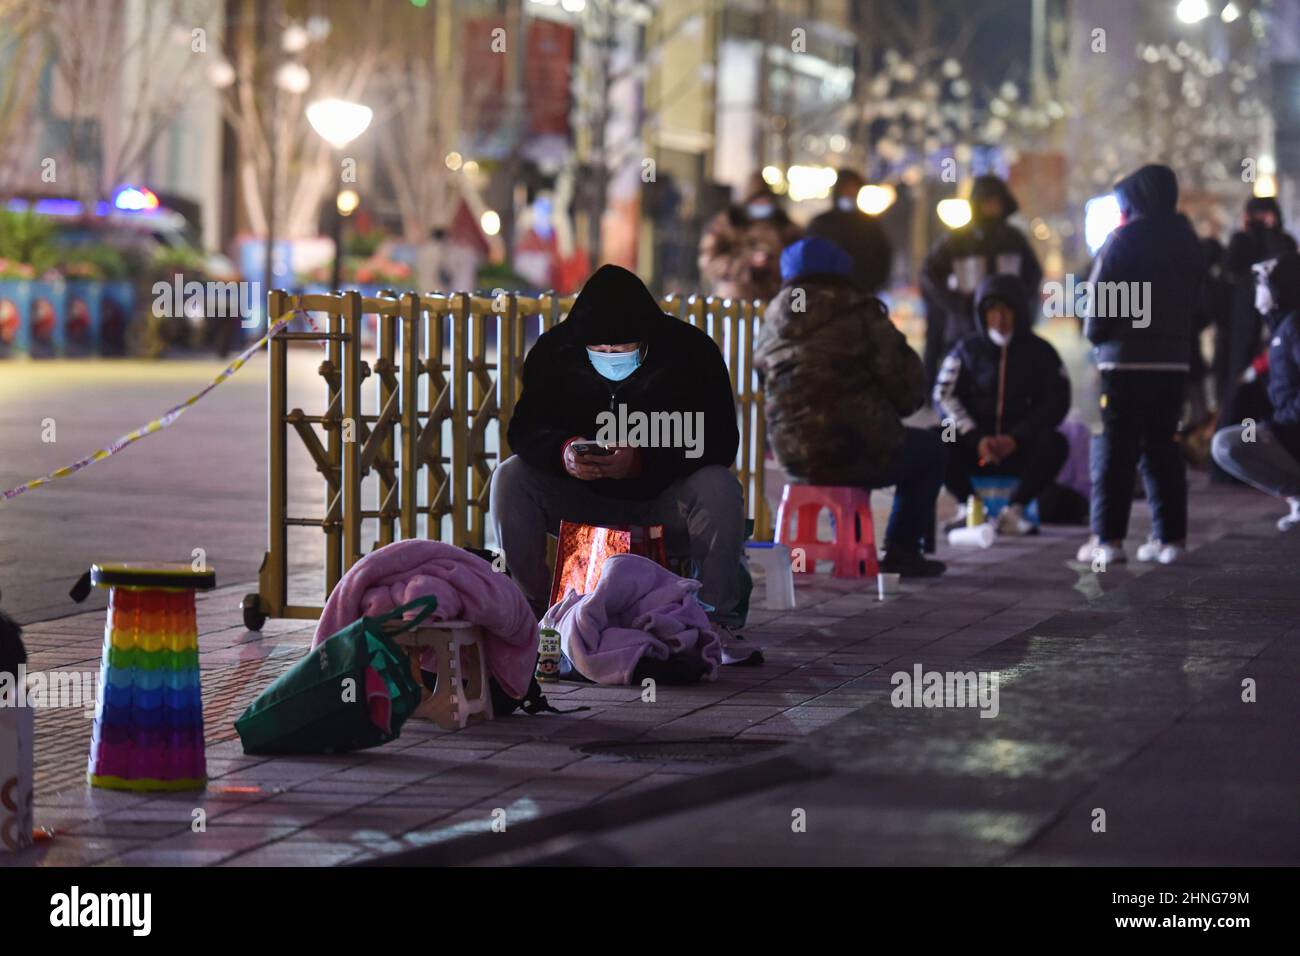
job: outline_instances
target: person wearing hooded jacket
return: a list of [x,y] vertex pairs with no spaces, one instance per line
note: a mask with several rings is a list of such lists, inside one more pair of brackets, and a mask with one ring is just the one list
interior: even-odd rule
[[838,170],[832,197],[833,207],[812,219],[807,228],[807,235],[821,237],[836,245],[851,256],[853,261],[852,279],[862,291],[875,295],[889,282],[893,263],[893,247],[878,218],[867,214],[858,207],[857,195],[867,183],[860,174],[850,169]]
[[1266,278],[1273,306],[1265,312],[1272,333],[1267,355],[1269,399],[1273,409],[1268,421],[1227,426],[1217,432],[1212,443],[1212,455],[1219,466],[1235,477],[1265,492],[1286,499],[1290,512],[1277,522],[1280,531],[1300,527],[1300,254],[1291,250],[1281,255]]
[[1001,178],[985,174],[974,180],[970,197],[972,219],[968,224],[953,230],[938,242],[926,258],[921,271],[921,286],[927,309],[925,368],[928,382],[935,382],[940,361],[953,344],[972,331],[973,296],[983,278],[998,274],[1014,274],[1021,280],[1030,312],[1037,313],[1043,271],[1025,235],[1007,221],[1019,208],[1017,201]]
[[824,238],[810,237],[789,246],[781,256],[783,287],[767,308],[754,352],[754,367],[762,383],[769,444],[790,479],[805,484],[872,488],[895,487],[894,504],[885,534],[881,570],[907,577],[931,577],[944,573],[944,563],[924,558],[921,542],[931,524],[945,468],[946,447],[931,430],[904,427],[902,419],[922,408],[926,396],[920,358],[890,320],[885,305],[854,282],[855,263],[849,253]]
[[1006,507],[999,513],[996,526],[999,533],[1021,535],[1036,532],[1036,527],[1024,517],[1024,509],[1052,483],[1069,457],[1068,441],[1057,429],[1071,408],[1070,379],[1054,346],[1034,333],[1023,285],[1015,275],[997,275],[983,281],[974,299],[977,331],[964,338],[944,359],[932,397],[947,427],[956,429],[956,447],[950,458],[945,486],[959,502],[958,523],[966,519],[964,503],[975,493],[971,478],[977,475],[1010,475],[1019,479]]
[[1260,351],[1259,345],[1265,319],[1255,307],[1255,281],[1252,268],[1257,264],[1297,250],[1296,240],[1284,230],[1281,207],[1273,197],[1253,197],[1246,202],[1241,229],[1231,236],[1223,261],[1223,270],[1232,288],[1232,299],[1227,327],[1217,331],[1215,364],[1220,406],[1230,405],[1230,393],[1247,367]]
[[750,178],[742,203],[730,206],[713,217],[701,237],[698,258],[700,272],[715,296],[767,301],[775,295],[780,286],[779,259],[782,250],[800,237],[801,229],[789,217],[777,196],[758,173]]
[[[491,519],[508,568],[539,617],[547,610],[551,581],[547,566],[547,535],[557,533],[561,519],[602,526],[662,524],[670,551],[687,550],[701,574],[700,600],[714,609],[709,613],[723,642],[724,663],[759,662],[762,655],[737,633],[745,517],[741,486],[731,470],[740,443],[731,377],[715,342],[703,331],[664,313],[638,276],[621,267],[605,264],[588,279],[566,319],[540,337],[524,359],[521,394],[509,422],[507,437],[513,454],[493,471],[490,499]],[[676,414],[681,420],[680,441],[662,442],[652,428],[637,440],[635,421],[669,420]],[[638,445],[608,443],[610,421],[628,421],[623,431]],[[603,434],[612,454],[597,454],[592,447]]]
[[[1174,171],[1166,166],[1151,164],[1142,167],[1114,187],[1123,218],[1097,255],[1090,281],[1092,307],[1083,326],[1100,373],[1102,434],[1094,437],[1091,460],[1093,492],[1091,512],[1092,538],[1078,550],[1079,562],[1124,562],[1123,542],[1128,530],[1135,468],[1140,469],[1152,515],[1153,535],[1137,552],[1138,560],[1171,563],[1184,552],[1187,529],[1187,466],[1177,440],[1190,361],[1191,329],[1202,304],[1207,271],[1199,239],[1187,218],[1177,212],[1178,184]],[[1128,301],[1128,309],[1110,309],[1111,304]]]
[[[1273,260],[1283,253],[1297,250],[1296,240],[1283,229],[1282,211],[1276,200],[1270,197],[1251,197],[1245,204],[1241,229],[1233,234],[1221,261],[1227,302],[1218,315],[1215,327],[1213,369],[1218,407],[1217,425],[1220,430],[1249,417],[1257,419],[1267,416],[1267,398],[1263,383],[1256,381],[1251,371],[1251,364],[1267,347],[1261,341],[1266,318],[1256,306],[1256,267]],[[1215,464],[1211,469],[1211,481],[1232,483],[1233,477]]]

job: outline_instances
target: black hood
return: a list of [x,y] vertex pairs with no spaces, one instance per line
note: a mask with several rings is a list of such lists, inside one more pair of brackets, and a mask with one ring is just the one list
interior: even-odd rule
[[657,302],[642,281],[633,273],[619,266],[607,264],[599,268],[583,286],[564,324],[583,345],[616,344],[644,341],[657,320],[665,316]]
[[975,323],[981,333],[987,333],[983,314],[990,299],[997,299],[1009,305],[1015,314],[1015,332],[1020,335],[1032,329],[1032,317],[1029,311],[1029,304],[1024,285],[1018,276],[1010,274],[998,274],[985,279],[978,288],[975,298]]
[[1000,218],[1004,220],[1014,214],[1019,208],[1018,203],[1006,184],[1000,177],[993,175],[983,175],[976,178],[973,184],[969,201],[971,206],[972,216],[976,219],[980,218],[979,208],[983,200],[996,197],[1001,200],[1003,207],[1003,212]]
[[1176,175],[1168,166],[1150,164],[1142,167],[1116,185],[1114,190],[1122,211],[1126,217],[1173,215],[1176,211],[1178,199],[1178,185]]
[[1279,256],[1275,266],[1269,274],[1268,281],[1274,302],[1275,312],[1281,316],[1300,310],[1300,253],[1288,252]]
[[1245,211],[1248,216],[1258,213],[1269,212],[1275,216],[1278,229],[1282,228],[1283,222],[1282,208],[1274,197],[1252,197],[1245,203]]

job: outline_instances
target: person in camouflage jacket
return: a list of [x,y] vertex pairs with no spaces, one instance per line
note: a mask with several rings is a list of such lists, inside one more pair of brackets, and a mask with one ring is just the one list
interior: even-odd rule
[[943,564],[922,559],[920,543],[933,521],[935,503],[946,467],[947,449],[935,432],[903,426],[902,419],[923,407],[926,391],[922,362],[890,320],[882,300],[863,292],[850,278],[855,264],[847,252],[825,239],[813,237],[796,242],[781,255],[782,288],[768,306],[755,348],[754,365],[764,389],[769,446],[791,480],[806,484],[874,488],[898,486],[885,538],[886,558],[881,568],[913,577],[942,574]]

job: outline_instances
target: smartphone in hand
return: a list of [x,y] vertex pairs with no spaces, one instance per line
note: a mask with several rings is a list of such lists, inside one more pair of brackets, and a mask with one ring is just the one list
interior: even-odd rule
[[575,454],[600,457],[607,457],[615,454],[614,450],[601,445],[595,442],[576,442],[571,446]]

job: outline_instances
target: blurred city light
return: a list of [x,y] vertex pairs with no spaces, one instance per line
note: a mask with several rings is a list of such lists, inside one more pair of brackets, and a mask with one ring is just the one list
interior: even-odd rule
[[789,186],[788,194],[792,200],[797,202],[809,199],[820,199],[829,196],[837,177],[836,171],[830,167],[794,165],[789,168],[786,176]]
[[447,168],[453,172],[461,169],[463,162],[463,157],[459,152],[453,151],[447,154],[444,161]]
[[1271,173],[1261,173],[1257,178],[1254,184],[1253,191],[1254,196],[1260,198],[1275,198],[1277,195],[1277,184],[1275,175]]
[[153,210],[159,207],[159,199],[152,191],[146,188],[127,185],[120,188],[113,197],[113,205],[117,210],[133,212]]
[[359,195],[354,189],[344,189],[339,192],[336,199],[336,207],[339,213],[343,216],[349,216],[359,207]]
[[236,81],[236,73],[233,66],[223,58],[215,60],[208,68],[207,73],[208,79],[212,86],[218,89],[228,88]]
[[373,110],[363,105],[335,98],[329,98],[311,103],[306,110],[307,117],[314,130],[335,148],[343,148],[367,129],[373,117]]
[[490,236],[496,236],[500,231],[501,223],[499,214],[491,209],[483,212],[480,218],[480,225],[485,235]]
[[762,169],[762,177],[766,183],[772,186],[776,186],[784,181],[784,175],[779,167],[768,165]]
[[306,48],[310,41],[310,35],[307,29],[299,24],[291,24],[285,30],[281,38],[281,47],[285,52],[294,53],[300,52]]
[[280,66],[276,73],[276,83],[279,88],[293,94],[302,94],[310,87],[311,79],[310,73],[307,68],[296,62],[287,62]]
[[1210,10],[1206,0],[1179,0],[1175,12],[1178,19],[1183,23],[1192,24],[1198,23],[1210,16]]
[[1120,225],[1122,217],[1118,199],[1113,193],[1093,198],[1086,203],[1084,217],[1085,240],[1091,254],[1096,254],[1112,231]]
[[857,197],[857,204],[860,210],[866,214],[876,216],[881,214],[893,205],[896,200],[896,191],[892,185],[886,184],[870,184],[862,187],[859,191]]
[[949,198],[940,201],[935,209],[941,222],[950,229],[955,229],[966,225],[972,220],[972,210],[968,200],[959,198]]
[[1221,18],[1224,23],[1229,23],[1233,22],[1239,18],[1241,14],[1240,8],[1233,2],[1229,2],[1224,8],[1221,14]]

